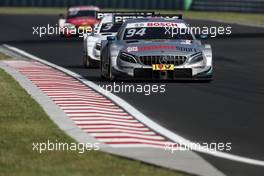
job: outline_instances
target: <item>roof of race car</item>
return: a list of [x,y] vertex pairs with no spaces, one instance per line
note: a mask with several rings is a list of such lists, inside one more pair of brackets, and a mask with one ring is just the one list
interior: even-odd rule
[[153,17],[149,18],[140,18],[130,19],[125,22],[126,23],[139,23],[143,22],[141,23],[146,22],[168,22],[183,23],[187,23],[184,20],[180,19],[171,18],[157,17]]
[[100,10],[99,7],[95,6],[72,6],[74,7],[70,7],[69,6],[68,11],[77,11],[86,10],[90,10],[99,11]]
[[172,18],[156,17],[153,17],[149,18],[140,18],[130,19],[125,22],[123,26],[126,28],[143,27],[165,27],[176,26],[180,28],[186,28],[189,26],[184,20],[180,19]]

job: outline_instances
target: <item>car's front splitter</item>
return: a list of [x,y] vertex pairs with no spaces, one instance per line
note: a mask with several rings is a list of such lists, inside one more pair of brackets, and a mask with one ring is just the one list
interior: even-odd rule
[[211,68],[208,70],[200,74],[194,75],[192,73],[192,69],[190,68],[179,68],[174,70],[164,71],[153,71],[152,69],[148,69],[144,68],[145,69],[139,68],[137,68],[133,69],[133,74],[129,73],[130,72],[125,72],[119,69],[117,69],[114,67],[113,66],[112,71],[116,78],[124,79],[128,78],[129,79],[151,80],[208,80],[212,78],[212,70]]

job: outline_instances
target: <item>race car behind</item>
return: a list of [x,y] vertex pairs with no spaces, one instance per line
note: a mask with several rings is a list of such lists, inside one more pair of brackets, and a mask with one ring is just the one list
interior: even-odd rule
[[108,36],[114,36],[118,33],[117,32],[125,20],[133,18],[138,18],[148,16],[153,16],[154,12],[111,12],[109,11],[105,12],[101,11],[96,13],[96,18],[101,21],[100,22],[94,29],[94,31],[90,34],[86,35],[86,37],[84,37],[83,44],[83,64],[86,68],[99,66],[101,49],[101,42],[102,40],[106,40]]
[[94,6],[75,6],[67,9],[67,14],[65,19],[61,13],[59,21],[60,34],[63,36],[68,36],[66,37],[77,35],[83,35],[84,33],[88,33],[92,32],[92,28],[97,22],[98,24],[98,20],[95,18],[96,12],[100,10],[98,7]]
[[103,17],[100,22],[95,28],[93,32],[85,37],[84,36],[83,45],[83,65],[88,68],[89,67],[96,67],[100,61],[101,40],[106,40],[107,36],[116,35],[117,32],[121,25],[120,23],[113,23],[113,16],[110,14]]

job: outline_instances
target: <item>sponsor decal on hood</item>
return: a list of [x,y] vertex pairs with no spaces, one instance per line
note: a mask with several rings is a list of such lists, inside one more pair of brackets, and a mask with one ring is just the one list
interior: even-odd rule
[[177,28],[175,27],[180,28],[187,28],[186,24],[177,22],[137,22],[135,23],[128,23],[126,27],[127,28],[134,28],[149,27],[172,27]]
[[147,46],[130,46],[125,49],[128,52],[141,52],[155,50],[175,50],[189,52],[196,51],[196,49],[194,48],[186,47],[171,45],[149,45]]

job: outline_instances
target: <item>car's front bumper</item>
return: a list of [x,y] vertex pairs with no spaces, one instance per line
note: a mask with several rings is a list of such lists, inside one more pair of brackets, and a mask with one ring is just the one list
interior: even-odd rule
[[134,69],[132,74],[128,72],[125,72],[121,70],[114,68],[113,69],[113,73],[116,77],[121,78],[128,78],[143,79],[150,80],[148,79],[155,80],[211,80],[212,78],[212,68],[200,74],[195,75],[191,74],[193,73],[193,70],[190,68],[181,68],[173,70],[167,71],[154,71],[151,69],[144,69],[136,68]]
[[175,66],[173,70],[162,71],[152,70],[152,67],[148,66],[145,66],[138,64],[129,63],[118,60],[116,65],[113,66],[113,74],[117,77],[126,77],[131,78],[146,79],[171,80],[184,79],[188,80],[191,79],[196,79],[200,80],[205,79],[207,80],[212,78],[213,72],[213,67],[204,65],[205,66],[201,66],[202,64],[189,65],[187,64],[179,66]]

